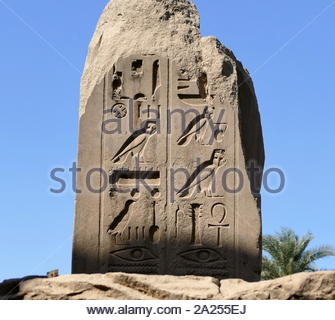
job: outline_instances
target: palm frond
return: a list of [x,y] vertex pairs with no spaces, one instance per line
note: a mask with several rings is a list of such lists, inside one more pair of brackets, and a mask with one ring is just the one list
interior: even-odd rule
[[263,259],[262,264],[263,264],[261,277],[262,277],[263,280],[268,280],[280,277],[281,275],[280,269],[279,269],[277,264],[272,260],[266,257],[263,257]]
[[308,232],[300,238],[293,230],[287,228],[283,228],[274,235],[266,235],[263,239],[263,249],[270,257],[264,256],[263,259],[263,266],[262,277],[264,280],[277,278],[283,276],[295,273],[302,272],[317,271],[318,269],[314,264],[315,261],[330,256],[335,256],[335,250],[330,246],[321,246],[307,250],[308,246],[314,238],[312,233]]

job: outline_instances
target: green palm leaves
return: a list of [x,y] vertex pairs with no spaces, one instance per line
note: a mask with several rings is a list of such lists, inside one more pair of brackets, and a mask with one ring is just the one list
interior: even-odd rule
[[262,279],[267,280],[277,278],[296,273],[308,271],[318,271],[314,263],[315,261],[328,256],[335,256],[335,250],[329,246],[321,246],[311,249],[306,249],[314,238],[311,233],[307,233],[303,236],[299,238],[292,229],[283,228],[273,236],[269,235],[263,237],[263,250],[267,252],[270,256],[263,256],[263,262]]

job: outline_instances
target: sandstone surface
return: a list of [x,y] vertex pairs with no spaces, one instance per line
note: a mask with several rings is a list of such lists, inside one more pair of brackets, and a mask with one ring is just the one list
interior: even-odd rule
[[327,272],[301,273],[273,280],[250,283],[237,279],[219,281],[212,277],[179,276],[162,276],[115,273],[86,275],[82,274],[74,275],[67,275],[54,278],[17,279],[6,281],[0,284],[0,299],[52,300],[106,300],[110,299],[121,300],[150,300],[154,299],[171,300],[193,299],[210,300],[268,300],[272,299],[279,300],[335,300],[335,271],[325,271]]
[[[264,158],[262,131],[256,96],[250,76],[233,54],[214,37],[202,37],[200,33],[200,19],[194,3],[184,0],[111,0],[101,16],[90,46],[81,85],[80,127],[79,132],[77,190],[75,227],[73,247],[73,273],[98,273],[121,272],[131,273],[210,276],[218,279],[239,278],[249,281],[259,280],[261,259],[261,228],[260,191]],[[251,174],[250,165],[256,170]]]

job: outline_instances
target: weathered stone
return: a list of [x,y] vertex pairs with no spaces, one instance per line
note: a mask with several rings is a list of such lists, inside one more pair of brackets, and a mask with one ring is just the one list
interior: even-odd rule
[[131,274],[118,273],[98,274],[88,275],[84,274],[61,276],[56,278],[36,279],[28,280],[27,278],[0,283],[0,299],[50,300],[105,300],[109,299],[126,300],[138,300],[156,299],[167,300],[192,299],[215,300],[239,300],[243,299],[262,300],[274,299],[279,300],[306,300],[311,299],[316,300],[335,300],[335,271],[328,272],[302,273],[274,280],[249,283],[236,279],[229,279],[221,281],[208,277],[182,276],[166,276]]
[[[259,280],[261,256],[261,223],[259,194],[264,157],[262,135],[257,103],[252,84],[248,74],[230,51],[224,47],[213,37],[201,38],[199,28],[199,18],[195,6],[187,0],[113,0],[107,6],[99,22],[91,44],[82,80],[78,164],[81,171],[78,175],[76,213],[73,259],[73,273],[118,272],[153,274],[198,275],[226,278],[237,277],[252,281]],[[258,171],[255,176],[247,170],[249,165],[257,166]]]
[[317,272],[313,273],[305,272],[273,280],[264,281],[256,283],[248,283],[242,280],[232,279],[221,281],[221,293],[223,299],[232,300],[266,300],[270,299],[275,300],[335,300],[335,271],[327,271],[325,272]]
[[32,279],[43,278],[45,277],[37,276],[28,276],[28,277],[13,279],[6,280],[1,283],[0,284],[0,299],[4,299],[8,300],[17,299],[21,296],[20,291],[20,284],[30,280]]
[[57,300],[64,299],[68,300],[89,299],[99,300],[104,299],[139,299],[143,300],[150,299],[210,299],[219,294],[219,280],[208,277],[187,277],[155,276],[115,273],[108,273],[110,274],[76,275],[63,276],[46,280],[42,280],[38,279],[25,282],[21,284],[19,294],[26,299],[46,299]]

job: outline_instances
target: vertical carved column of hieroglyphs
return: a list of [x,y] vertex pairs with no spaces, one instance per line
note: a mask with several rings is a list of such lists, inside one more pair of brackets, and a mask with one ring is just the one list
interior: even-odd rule
[[104,118],[107,130],[103,137],[102,166],[109,176],[109,191],[103,193],[101,231],[101,261],[105,271],[119,271],[155,274],[164,272],[164,262],[162,258],[162,245],[165,241],[166,194],[167,172],[167,157],[166,148],[167,144],[166,127],[167,96],[168,84],[168,64],[167,60],[154,55],[146,56],[137,55],[119,59],[106,78]]
[[[235,218],[234,195],[226,195],[222,187],[222,178],[226,169],[233,166],[234,156],[227,147],[234,145],[233,141],[229,141],[233,135],[234,129],[234,120],[229,118],[229,111],[225,110],[218,95],[210,91],[207,75],[204,71],[196,77],[183,76],[174,63],[171,67],[171,115],[173,127],[171,131],[169,144],[170,150],[170,162],[174,178],[173,195],[174,201],[170,208],[172,218],[169,224],[175,226],[175,237],[173,245],[169,247],[170,267],[177,274],[209,275],[221,278],[235,276],[235,244],[234,240],[235,230]],[[172,233],[169,239],[173,239]]]
[[[261,123],[252,82],[247,72],[231,52],[213,37],[201,38],[199,16],[194,4],[186,0],[142,0],[140,7],[137,0],[112,0],[105,8],[90,46],[81,85],[81,100],[78,157],[79,172],[77,182],[76,213],[73,252],[73,272],[111,272],[118,271],[150,274],[207,275],[220,278],[237,277],[252,281],[259,279],[261,259],[261,235],[260,190],[264,158]],[[250,167],[256,168],[256,173],[249,171]]]

